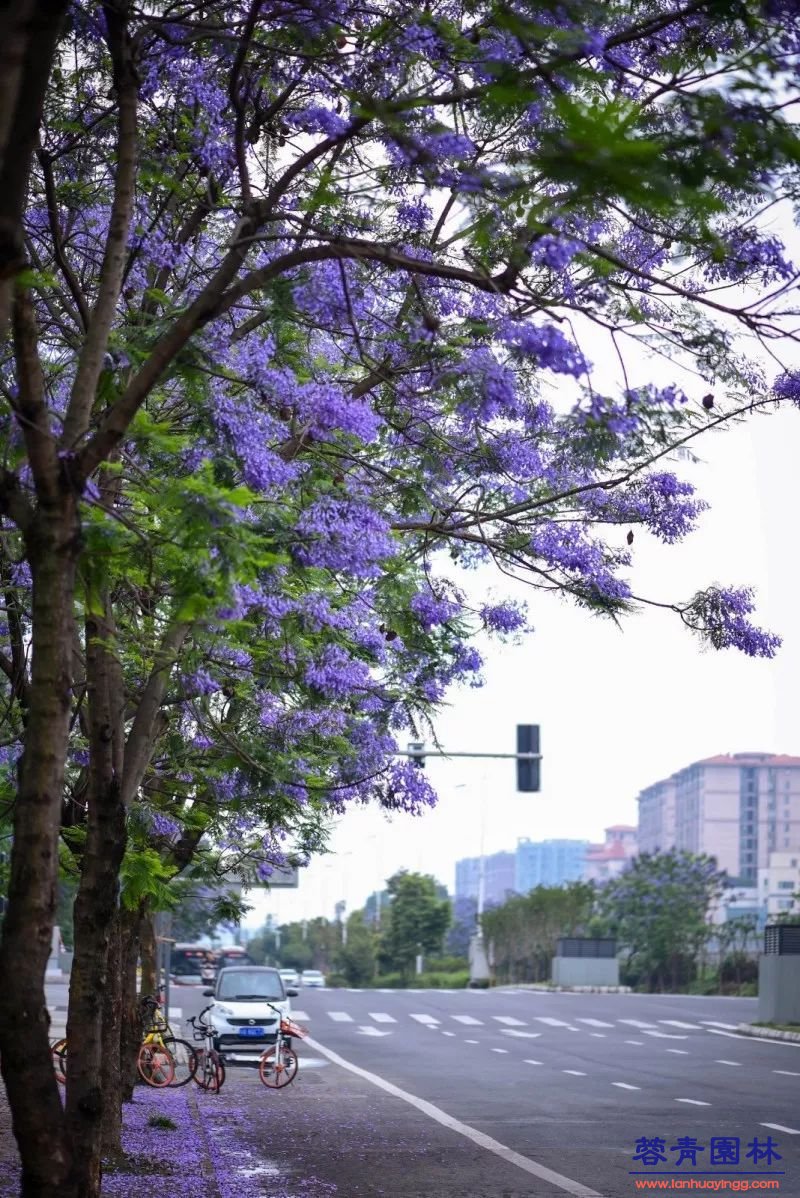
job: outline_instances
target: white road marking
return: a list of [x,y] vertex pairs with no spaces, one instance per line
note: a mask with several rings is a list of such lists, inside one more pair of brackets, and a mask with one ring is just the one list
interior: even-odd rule
[[386,1031],[384,1031],[371,1025],[363,1025],[365,1026],[360,1026],[358,1030],[360,1034],[370,1036],[383,1036],[390,1035],[393,1033]]
[[504,1034],[517,1037],[526,1038],[538,1038],[543,1034],[541,1033],[529,1032],[511,1028],[504,1028],[500,1030]]
[[740,1067],[741,1063],[723,1059],[719,1059],[714,1063],[720,1063],[724,1065]]
[[475,1045],[480,1043],[480,1041],[472,1039],[469,1039],[465,1040],[465,1044],[466,1043]]
[[793,1129],[786,1126],[773,1123],[764,1122],[759,1125],[771,1129],[794,1135],[800,1135],[800,1129]]
[[619,1082],[612,1082],[611,1084],[616,1087],[621,1088],[628,1090],[639,1090],[640,1087],[633,1085],[625,1083]]
[[595,1033],[590,1033],[591,1036],[595,1038],[606,1038],[605,1034],[604,1033],[600,1033],[594,1032]]
[[491,1016],[496,1021],[510,1026],[525,1027],[525,1021],[522,1021],[513,1017],[505,1016]]
[[182,1007],[176,1007],[170,1006],[169,1011],[169,1018],[179,1020],[182,1016]]
[[577,1022],[589,1025],[595,1027],[600,1027],[609,1028],[615,1026],[611,1023],[593,1018],[577,1018]]
[[395,1023],[398,1021],[389,1014],[382,1012],[368,1012],[370,1018],[380,1023]]
[[328,1011],[327,1014],[333,1021],[340,1022],[353,1022],[353,1018],[349,1013],[341,1011]]
[[706,1020],[702,1020],[701,1023],[705,1026],[720,1028],[728,1030],[736,1030],[738,1025],[736,1025],[725,1022]]
[[396,991],[389,989],[380,989],[376,992],[378,993],[385,994],[391,994],[396,993]]
[[778,1040],[771,1038],[755,1037],[748,1034],[730,1031],[726,1031],[712,1027],[706,1029],[711,1034],[732,1038],[751,1041],[756,1040],[762,1044],[767,1044],[784,1048],[788,1047],[796,1049],[800,1047],[800,1043],[790,1041]]
[[567,1022],[551,1017],[535,1017],[536,1021],[541,1022],[550,1026],[559,1027],[567,1027],[569,1026]]
[[773,1070],[773,1073],[797,1077],[800,1076],[800,1072],[791,1071],[785,1070]]
[[452,1017],[454,1020],[466,1025],[482,1025],[483,1021],[468,1015],[456,1015]]
[[362,993],[361,989],[346,989],[346,991],[344,992],[351,993]]
[[507,1054],[508,1050],[501,1048],[494,1047],[490,1050],[496,1053],[500,1053]]
[[668,1048],[666,1051],[670,1053],[681,1055],[689,1055],[688,1050],[681,1050],[672,1048]]
[[621,1019],[616,1022],[640,1028],[655,1028],[655,1024],[634,1019]]
[[675,1100],[676,1102],[693,1105],[704,1106],[710,1106],[711,1104],[707,1102],[685,1098],[680,1098]]
[[576,1076],[586,1076],[586,1072],[574,1070],[564,1069],[566,1070],[562,1070],[563,1073]]
[[677,1020],[670,1020],[662,1019],[657,1022],[662,1025],[666,1025],[684,1029],[701,1030],[701,1025],[697,1023],[693,1023]]
[[525,1058],[524,1063],[528,1063],[532,1065],[542,1065],[542,1062],[537,1060],[531,1059],[526,1059]]
[[455,1033],[450,1031],[444,1030],[442,1033],[444,1036],[453,1037],[457,1034]]
[[635,1040],[626,1040],[625,1043],[640,1046],[642,1046],[644,1042],[639,1041]]
[[441,1021],[427,1014],[410,1014],[411,1018],[420,1023],[431,1026],[438,1025]]
[[296,1010],[292,1008],[290,1014],[292,1019],[301,1020],[309,1020],[311,1017],[307,1012],[303,1011]]
[[686,1034],[666,1033],[656,1030],[646,1030],[642,1033],[655,1038],[664,1038],[679,1039],[683,1040],[688,1038]]

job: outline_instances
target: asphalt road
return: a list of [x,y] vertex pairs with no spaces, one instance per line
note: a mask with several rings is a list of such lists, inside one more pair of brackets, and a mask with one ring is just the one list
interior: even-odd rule
[[[551,994],[529,991],[381,991],[307,990],[293,1001],[294,1016],[309,1027],[310,1039],[301,1045],[301,1074],[285,1094],[269,1096],[293,1116],[280,1135],[282,1166],[322,1177],[342,1195],[392,1194],[430,1198],[578,1195],[624,1198],[637,1192],[631,1170],[677,1169],[677,1139],[692,1136],[700,1147],[696,1168],[714,1180],[747,1170],[755,1181],[776,1170],[783,1194],[800,1195],[800,1047],[738,1036],[735,1025],[755,1018],[756,1000],[627,995]],[[250,1152],[274,1155],[274,1132],[265,1121],[273,1114],[251,1069],[230,1070],[229,1094],[240,1089],[240,1101],[254,1112],[247,1131]],[[711,1138],[739,1138],[740,1162],[726,1167],[710,1162]],[[206,1003],[199,987],[174,988],[170,1004],[188,1016]],[[640,1138],[663,1140],[666,1163],[634,1159]],[[770,1135],[781,1160],[757,1161],[745,1157],[756,1137],[762,1146]],[[688,1177],[696,1171],[688,1158],[674,1176]]]

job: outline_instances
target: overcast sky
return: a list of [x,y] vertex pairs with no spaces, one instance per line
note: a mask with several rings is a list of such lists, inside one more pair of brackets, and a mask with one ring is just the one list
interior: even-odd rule
[[[665,546],[637,529],[631,576],[635,593],[660,601],[681,601],[710,583],[756,587],[759,623],[783,637],[783,646],[773,661],[752,660],[735,651],[704,650],[674,614],[646,608],[626,620],[621,630],[553,596],[541,595],[485,570],[472,584],[528,599],[535,629],[520,645],[488,644],[485,687],[455,691],[436,728],[443,747],[451,749],[514,752],[516,723],[540,723],[543,753],[541,794],[516,794],[514,761],[428,760],[428,774],[440,793],[439,807],[421,817],[386,816],[373,809],[355,809],[340,821],[331,842],[335,852],[303,869],[299,889],[252,894],[247,926],[260,927],[269,911],[282,922],[324,914],[331,918],[338,899],[353,911],[381,881],[401,867],[431,873],[453,890],[455,860],[480,853],[480,790],[486,794],[485,852],[513,849],[519,837],[601,839],[606,825],[637,822],[636,796],[642,788],[697,759],[717,753],[759,751],[800,754],[800,574],[797,525],[800,514],[800,411],[782,410],[694,443],[701,460],[688,475],[711,506],[683,545]],[[663,363],[643,369],[641,378],[667,383]],[[800,238],[788,236],[796,261],[800,261]]]

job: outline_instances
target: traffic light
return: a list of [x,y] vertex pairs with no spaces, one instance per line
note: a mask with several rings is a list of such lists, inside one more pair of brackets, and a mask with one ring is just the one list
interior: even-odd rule
[[413,741],[415,742],[408,742],[407,749],[407,753],[409,758],[418,769],[425,769],[425,747],[424,742]]
[[[521,792],[540,792],[540,761],[536,759],[517,758],[517,790]],[[540,754],[540,725],[517,725],[517,754],[527,753]]]

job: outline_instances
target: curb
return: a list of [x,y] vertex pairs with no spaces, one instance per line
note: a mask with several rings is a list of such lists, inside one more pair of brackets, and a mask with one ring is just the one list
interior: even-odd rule
[[187,1093],[187,1105],[190,1113],[190,1117],[194,1125],[200,1150],[200,1171],[204,1176],[207,1188],[206,1192],[207,1198],[222,1198],[216,1171],[211,1153],[206,1130],[199,1107],[197,1093],[193,1085]]
[[736,1030],[740,1033],[754,1038],[758,1038],[796,1043],[800,1043],[800,1033],[789,1032],[777,1029],[755,1027],[750,1024],[739,1024]]
[[540,984],[541,983],[523,984],[514,985],[510,983],[508,987],[495,987],[499,990],[504,988],[515,989],[524,989],[547,993],[558,992],[627,994],[632,993],[632,988],[627,986],[571,986]]

